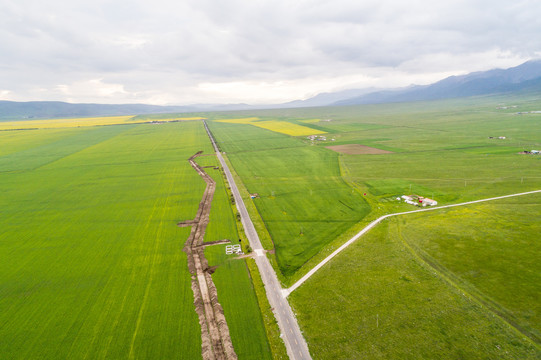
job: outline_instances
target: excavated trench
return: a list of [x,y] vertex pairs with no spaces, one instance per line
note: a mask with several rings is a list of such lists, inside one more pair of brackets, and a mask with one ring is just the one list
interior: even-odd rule
[[211,205],[216,186],[215,181],[195,162],[195,158],[202,155],[200,151],[188,159],[191,165],[205,181],[207,185],[194,220],[183,221],[177,225],[184,227],[191,226],[191,231],[183,249],[187,254],[189,271],[192,275],[192,288],[194,295],[195,310],[198,315],[202,337],[202,356],[204,360],[238,359],[234,350],[229,331],[222,307],[218,301],[217,290],[213,282],[211,274],[215,270],[209,266],[204,254],[205,246],[225,242],[221,241],[205,244],[203,243],[205,233],[209,220]]

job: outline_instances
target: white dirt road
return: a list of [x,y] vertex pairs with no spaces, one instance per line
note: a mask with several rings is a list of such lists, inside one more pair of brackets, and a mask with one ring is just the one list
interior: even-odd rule
[[433,211],[448,208],[462,206],[484,202],[532,194],[541,192],[541,190],[540,190],[507,195],[472,201],[468,202],[428,208],[404,212],[385,215],[373,221],[327,257],[318,264],[299,280],[289,288],[284,290],[284,296],[287,296],[295,290],[311,277],[316,272],[326,264],[333,258],[358,239],[383,220],[389,217],[429,211]]

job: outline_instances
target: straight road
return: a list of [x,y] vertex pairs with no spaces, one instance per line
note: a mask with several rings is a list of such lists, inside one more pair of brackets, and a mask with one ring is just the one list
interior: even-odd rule
[[541,190],[537,190],[533,191],[507,195],[461,203],[434,207],[423,209],[385,215],[373,221],[350,239],[313,268],[305,275],[289,288],[283,290],[284,296],[287,296],[301,285],[307,280],[316,272],[338,254],[362,236],[380,222],[389,217],[436,210],[467,205],[490,201],[526,195],[537,193],[541,192]]
[[284,294],[275,272],[265,254],[265,252],[254,226],[249,216],[232,175],[218,148],[212,135],[207,126],[206,121],[203,121],[206,130],[210,138],[217,156],[224,171],[234,197],[237,208],[239,211],[246,235],[252,248],[256,255],[255,260],[261,275],[269,302],[276,318],[290,359],[295,360],[304,360],[311,359],[307,344],[301,332],[296,319]]

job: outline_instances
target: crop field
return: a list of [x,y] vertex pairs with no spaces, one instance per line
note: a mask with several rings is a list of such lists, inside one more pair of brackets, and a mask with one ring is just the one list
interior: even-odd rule
[[[95,117],[75,118],[57,119],[35,120],[13,121],[0,121],[0,130],[18,130],[41,129],[67,128],[76,127],[99,126],[124,124],[143,123],[152,121],[153,117],[151,116],[110,116],[106,117]],[[198,120],[203,118],[197,117],[185,117],[165,118],[159,117],[160,121]]]
[[[279,269],[286,277],[285,282],[324,247],[369,213],[368,203],[373,215],[410,210],[409,205],[397,202],[396,197],[406,194],[415,194],[437,199],[441,205],[541,188],[541,173],[535,165],[540,163],[540,157],[517,155],[522,149],[541,147],[541,123],[538,116],[522,116],[506,111],[497,110],[499,99],[482,99],[479,104],[455,100],[446,102],[379,106],[254,111],[249,113],[260,117],[241,117],[230,120],[218,120],[210,123],[220,144],[249,191],[262,196],[253,200],[274,242]],[[247,124],[262,123],[258,119],[274,117],[281,123],[313,125],[313,135],[320,131],[328,132],[336,141],[309,141],[305,138],[288,136],[255,129]],[[364,154],[338,154],[322,147],[329,146],[353,149]],[[536,106],[522,99],[522,107]],[[505,140],[491,139],[491,137],[506,136]],[[327,120],[315,122],[315,117]]]
[[[194,218],[206,184],[186,160],[199,150],[212,155],[212,148],[202,123],[193,121],[162,124],[130,124],[119,126],[72,127],[41,130],[0,131],[0,275],[0,359],[83,359],[142,359],[201,359],[201,332],[194,306],[186,255],[182,249],[191,229],[175,226],[179,221]],[[235,349],[240,359],[260,359],[269,352],[259,309],[245,261],[225,258],[223,244],[206,248],[211,266],[218,266],[213,276],[228,323]],[[219,171],[208,168],[209,173],[218,182],[206,241],[237,237],[234,217]],[[216,164],[216,158],[201,157],[204,166]]]
[[257,127],[292,136],[304,136],[308,135],[323,134],[327,132],[315,129],[309,127],[286,121],[268,120],[262,120],[256,117],[250,118],[228,119],[218,120],[216,121],[221,122],[239,124],[247,124],[252,125]]
[[[43,120],[38,131],[0,128],[0,145],[0,303],[0,357],[12,359],[43,358],[201,358],[201,335],[183,246],[191,230],[176,223],[194,218],[206,184],[186,160],[200,149],[204,155],[195,159],[217,183],[204,242],[223,240],[240,243],[235,213],[210,143],[201,122],[177,120],[209,118],[208,125],[239,179],[263,242],[283,284],[290,285],[370,221],[382,215],[416,209],[396,198],[408,194],[431,197],[443,205],[541,189],[541,155],[521,154],[524,150],[541,150],[541,114],[516,114],[540,108],[538,99],[501,96],[419,103],[193,114],[161,114],[119,118]],[[327,264],[289,297],[314,358],[451,359],[539,359],[541,330],[539,247],[541,196],[534,195],[387,219]],[[204,248],[239,359],[271,358],[261,313],[245,260],[225,254],[223,244]],[[311,139],[306,136],[326,133],[328,138]],[[19,121],[18,125],[33,128],[33,122]],[[501,104],[518,107],[501,109]]]
[[[413,206],[395,199],[402,195],[413,194],[433,198],[443,205],[541,189],[541,155],[521,154],[524,150],[541,149],[541,114],[516,114],[537,109],[540,105],[537,99],[501,96],[418,103],[255,111],[227,115],[250,116],[305,125],[327,133],[337,141],[315,141],[250,127],[245,124],[209,123],[221,147],[249,192],[260,195],[252,200],[272,241],[283,283],[288,286],[370,221],[384,214],[413,210]],[[472,207],[388,219],[323,268],[289,296],[314,358],[465,358],[535,359],[540,357],[539,251],[537,241],[539,236],[540,198],[536,197],[509,199]],[[324,148],[330,145],[349,150],[340,153]],[[513,110],[501,110],[501,104],[518,106]]]
[[249,191],[260,195],[254,201],[274,242],[278,264],[284,276],[291,275],[328,242],[358,222],[368,213],[369,209],[361,194],[351,189],[341,178],[338,160],[338,154],[323,148],[306,146],[302,140],[278,133],[242,124],[232,124],[221,122],[213,122],[209,124],[222,149],[227,155]]

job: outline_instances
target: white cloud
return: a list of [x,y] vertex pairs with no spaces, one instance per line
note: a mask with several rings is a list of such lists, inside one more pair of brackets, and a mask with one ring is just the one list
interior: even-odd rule
[[433,82],[444,76],[499,67],[510,67],[541,54],[541,23],[537,15],[541,12],[541,2],[530,0],[512,1],[465,0],[443,1],[413,0],[407,2],[387,0],[374,1],[260,0],[255,1],[165,0],[70,1],[0,0],[0,12],[4,15],[0,27],[0,83],[3,89],[0,98],[24,100],[70,100],[78,102],[139,102],[169,104],[228,102],[267,102],[292,100],[320,92],[351,87],[377,86],[382,87]]

